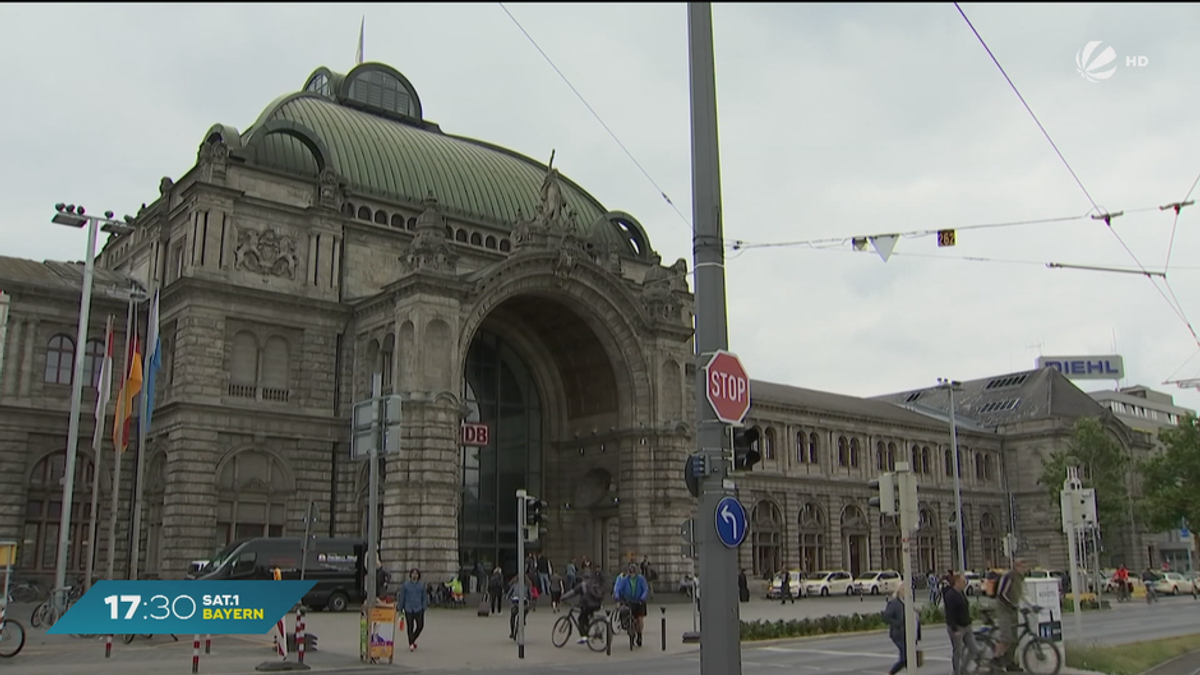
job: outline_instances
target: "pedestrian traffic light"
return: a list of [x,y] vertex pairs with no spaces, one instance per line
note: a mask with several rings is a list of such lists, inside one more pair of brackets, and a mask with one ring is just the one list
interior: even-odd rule
[[733,435],[734,469],[738,471],[748,471],[761,460],[761,455],[757,448],[760,433],[754,428],[735,430]]
[[869,504],[879,508],[884,515],[895,515],[899,513],[898,495],[896,488],[896,476],[892,473],[888,472],[880,475],[878,479],[869,480],[869,486],[874,490],[878,490],[879,496],[870,498]]
[[544,515],[542,511],[546,504],[545,502],[540,500],[535,497],[527,497],[526,510],[526,524],[535,528],[540,528],[544,520]]

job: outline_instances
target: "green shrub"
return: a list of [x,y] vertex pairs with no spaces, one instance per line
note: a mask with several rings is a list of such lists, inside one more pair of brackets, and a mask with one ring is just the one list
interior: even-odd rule
[[755,641],[863,631],[878,630],[886,627],[880,613],[868,613],[843,616],[827,616],[814,619],[809,618],[787,621],[773,621],[758,620],[749,622],[741,621],[741,640],[746,641]]

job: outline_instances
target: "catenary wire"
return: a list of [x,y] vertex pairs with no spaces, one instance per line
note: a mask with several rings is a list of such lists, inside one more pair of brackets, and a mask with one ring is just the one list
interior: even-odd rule
[[502,2],[498,2],[499,6],[558,75],[611,137],[667,203],[687,226],[694,231],[694,228],[690,221],[643,166],[592,106],[542,48],[532,36]]
[[1200,340],[1191,324],[1186,318],[1177,300],[1172,300],[1174,293],[1168,295],[1150,274],[1137,256],[1120,235],[1112,226],[1110,213],[1100,207],[1059,148],[986,42],[959,4],[955,2],[955,7],[1022,104],[1096,212],[1095,218],[1104,220],[1107,230],[1113,235],[1150,281],[1156,290],[1180,317],[1196,343],[1200,346]]

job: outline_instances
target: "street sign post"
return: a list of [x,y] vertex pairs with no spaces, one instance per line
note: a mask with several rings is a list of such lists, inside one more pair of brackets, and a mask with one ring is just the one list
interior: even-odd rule
[[724,350],[716,350],[705,367],[705,390],[707,399],[720,422],[733,425],[741,425],[750,408],[750,395],[749,378],[742,364],[736,355]]
[[718,537],[722,544],[729,548],[736,548],[745,540],[747,519],[745,509],[735,497],[724,497],[719,501],[716,511],[716,520],[715,524]]

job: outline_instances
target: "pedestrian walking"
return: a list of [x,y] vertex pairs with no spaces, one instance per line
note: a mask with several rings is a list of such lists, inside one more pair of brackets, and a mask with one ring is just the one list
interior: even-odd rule
[[[900,659],[888,670],[888,675],[894,675],[907,668],[905,603],[910,600],[906,582],[901,582],[891,596],[882,614],[883,621],[889,626],[889,637],[898,650]],[[918,615],[917,634],[917,639],[920,640],[920,624]]]
[[578,574],[578,569],[576,565],[575,559],[572,558],[565,568],[565,587],[567,590],[574,589],[576,585]]
[[535,565],[537,574],[538,586],[541,595],[550,595],[550,578],[553,572],[553,569],[549,561],[543,554],[539,552],[536,557]]
[[738,580],[739,598],[740,602],[749,602],[749,594],[748,581],[745,568],[744,568],[739,571]]
[[421,575],[420,570],[414,567],[410,570],[409,580],[404,583],[401,590],[401,608],[405,614],[410,652],[417,650],[417,641],[423,630],[425,622],[425,613],[427,606],[427,596],[424,584],[420,581]]
[[965,576],[951,573],[950,584],[943,593],[943,598],[947,629],[952,648],[951,662],[952,666],[952,675],[966,675],[969,665],[975,661],[979,653],[971,623],[969,602],[963,592],[966,586]]
[[505,587],[502,569],[496,565],[488,581],[488,593],[490,604],[490,614],[500,614],[502,610],[502,603],[505,592]]
[[554,614],[558,612],[562,596],[565,591],[564,586],[564,581],[561,575],[553,573],[550,578],[549,584],[550,588],[550,596]]

